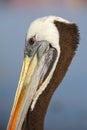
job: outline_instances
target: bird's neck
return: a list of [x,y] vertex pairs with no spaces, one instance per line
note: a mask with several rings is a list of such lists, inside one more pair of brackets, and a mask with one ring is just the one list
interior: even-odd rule
[[30,109],[29,109],[25,120],[22,127],[22,130],[44,130],[44,121],[48,106],[51,98],[54,92],[62,80],[65,75],[69,65],[70,65],[72,59],[75,53],[76,48],[77,48],[78,39],[78,35],[77,31],[78,32],[77,28],[74,24],[70,25],[64,24],[66,23],[57,22],[55,21],[54,23],[58,29],[59,31],[60,37],[59,41],[60,41],[61,50],[61,54],[57,65],[52,78],[50,82],[47,87],[39,97],[34,109],[33,110],[32,112]]
[[28,111],[27,115],[22,127],[22,130],[44,130],[44,118],[45,114],[42,110],[44,109],[41,108],[35,108],[33,111],[29,110]]
[[54,91],[52,88],[50,92],[49,90],[50,89],[46,89],[43,93],[42,96],[41,94],[36,105],[33,111],[32,111],[29,109],[25,120],[22,127],[22,130],[44,130],[44,121],[47,110],[49,103],[50,100],[53,94],[53,90]]

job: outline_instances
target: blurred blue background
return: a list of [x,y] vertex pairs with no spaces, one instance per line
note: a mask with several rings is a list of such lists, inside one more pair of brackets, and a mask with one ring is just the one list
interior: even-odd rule
[[87,130],[87,57],[86,59],[87,53],[87,10],[86,8],[77,10],[74,11],[63,8],[57,6],[53,7],[45,8],[40,7],[35,9],[36,8],[15,9],[8,6],[0,6],[0,130],[6,130],[6,126],[8,121],[10,112],[18,82],[20,72],[23,58],[23,53],[25,42],[26,33],[29,25],[36,18],[48,15],[56,15],[77,23],[79,27],[81,37],[80,39],[80,43],[76,54],[63,81],[60,85],[58,89],[56,91],[50,103],[46,117],[45,122],[45,130]]

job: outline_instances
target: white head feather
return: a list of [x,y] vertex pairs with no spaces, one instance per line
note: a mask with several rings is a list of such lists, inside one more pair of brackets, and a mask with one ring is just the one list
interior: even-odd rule
[[[31,24],[28,30],[27,35],[26,41],[28,41],[31,37],[35,36],[37,41],[40,41],[45,40],[49,42],[55,49],[56,47],[56,49],[58,53],[58,55],[53,67],[48,77],[47,78],[47,79],[42,85],[38,91],[37,89],[36,95],[34,97],[33,101],[31,105],[31,110],[33,110],[39,96],[40,96],[47,86],[48,82],[49,83],[54,71],[61,53],[59,42],[59,32],[54,23],[55,19],[57,21],[68,23],[70,23],[69,21],[59,17],[53,16],[48,16],[46,17],[40,18],[31,23]],[[34,84],[33,82],[33,84],[32,87]]]

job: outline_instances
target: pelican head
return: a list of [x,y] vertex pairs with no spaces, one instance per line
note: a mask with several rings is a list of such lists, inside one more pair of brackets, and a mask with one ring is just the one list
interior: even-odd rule
[[16,93],[12,109],[8,125],[7,130],[43,130],[44,126],[44,119],[47,109],[50,100],[55,90],[58,86],[62,80],[68,68],[75,53],[78,44],[79,38],[77,26],[73,23],[59,17],[53,16],[48,16],[46,17],[40,18],[31,23],[27,33],[25,46],[24,53],[24,58],[21,72],[17,90]]

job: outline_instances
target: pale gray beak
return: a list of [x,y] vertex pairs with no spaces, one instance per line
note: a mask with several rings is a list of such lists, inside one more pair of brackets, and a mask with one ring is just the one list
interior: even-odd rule
[[[48,82],[49,78],[49,73],[50,73],[53,66],[55,62],[57,56],[57,52],[55,48],[53,48],[49,42],[45,41],[40,41],[31,47],[32,46],[25,48],[25,55],[23,63],[21,72],[19,81],[18,86],[15,97],[13,107],[11,112],[10,119],[9,121],[7,130],[21,130],[23,122],[26,117],[27,112],[30,107],[32,112],[33,110],[38,97],[40,90],[39,90],[43,84],[43,86]],[[48,76],[48,80],[47,78]],[[37,92],[38,90],[38,94]]]

